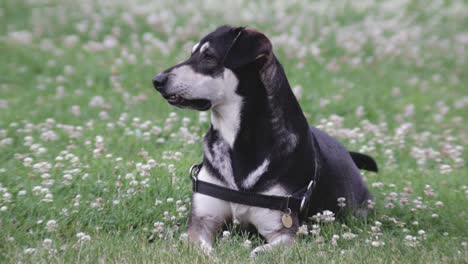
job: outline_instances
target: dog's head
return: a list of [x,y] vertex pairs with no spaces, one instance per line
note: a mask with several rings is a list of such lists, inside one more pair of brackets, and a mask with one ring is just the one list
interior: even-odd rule
[[239,82],[235,72],[242,68],[254,63],[261,67],[271,55],[272,51],[271,43],[265,35],[254,30],[241,27],[222,26],[201,39],[200,42],[194,45],[191,52],[191,56],[185,61],[170,68],[156,75],[153,79],[153,85],[170,104],[183,108],[190,108],[198,110],[207,110],[218,105],[229,103],[229,95],[236,92],[236,89]]

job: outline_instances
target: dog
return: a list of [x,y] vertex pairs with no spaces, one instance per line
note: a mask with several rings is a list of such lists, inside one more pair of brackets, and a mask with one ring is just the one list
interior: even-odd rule
[[[172,106],[202,111],[211,110],[211,126],[204,137],[202,166],[197,176],[199,180],[239,192],[287,197],[315,181],[308,205],[308,216],[327,209],[337,214],[341,211],[337,203],[339,197],[346,198],[346,209],[366,215],[367,203],[373,199],[362,178],[359,168],[377,171],[375,160],[366,155],[347,151],[338,141],[319,129],[310,127],[291,89],[282,66],[273,52],[271,41],[263,34],[253,29],[242,27],[221,26],[194,45],[189,59],[156,75],[153,79],[153,85]],[[189,240],[199,245],[206,254],[213,254],[212,242],[216,234],[226,222],[236,220],[243,224],[252,224],[267,243],[254,249],[250,255],[255,256],[260,252],[271,250],[280,245],[287,246],[292,244],[301,221],[298,212],[289,212],[284,219],[286,212],[231,202],[194,191],[188,229]],[[314,175],[319,177],[311,180]]]

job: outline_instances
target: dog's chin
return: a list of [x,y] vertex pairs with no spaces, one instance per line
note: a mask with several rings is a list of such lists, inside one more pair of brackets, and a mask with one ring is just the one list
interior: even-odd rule
[[210,109],[211,107],[211,101],[206,99],[187,99],[177,95],[172,95],[165,98],[167,99],[168,103],[174,106],[181,108],[187,108],[201,111],[205,111]]

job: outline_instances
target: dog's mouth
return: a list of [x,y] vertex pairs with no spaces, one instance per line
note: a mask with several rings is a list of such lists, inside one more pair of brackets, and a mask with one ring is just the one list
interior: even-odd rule
[[171,95],[163,95],[165,99],[169,102],[169,104],[182,108],[190,108],[198,110],[203,111],[207,110],[211,108],[211,101],[206,99],[188,99],[184,98],[179,95],[175,94]]

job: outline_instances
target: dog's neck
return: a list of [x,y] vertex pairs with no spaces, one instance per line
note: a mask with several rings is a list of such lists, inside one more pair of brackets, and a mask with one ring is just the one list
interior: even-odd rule
[[231,148],[233,147],[234,143],[240,127],[240,114],[242,106],[242,99],[235,98],[234,102],[217,107],[212,110],[211,119],[211,123],[214,129],[218,131],[223,139],[228,143]]
[[[240,128],[241,118],[241,112],[243,103],[243,99],[234,91],[226,91],[224,102],[220,104],[213,107],[211,117],[211,123],[214,129],[218,131],[223,139],[228,143],[231,148],[233,147],[236,137]],[[232,84],[233,87],[236,87],[239,83],[236,77],[231,73],[224,75],[224,78],[228,78],[228,82]]]
[[233,148],[236,141],[243,140],[237,136],[244,130],[252,131],[260,123],[268,122],[275,137],[280,140],[278,144],[287,149],[293,149],[298,140],[294,138],[295,134],[308,131],[308,127],[307,122],[291,89],[282,66],[273,54],[270,59],[263,65],[260,70],[253,67],[244,69],[244,71],[237,72],[239,80],[233,80],[229,82],[237,82],[238,87],[237,92],[232,91],[228,91],[225,102],[212,108],[211,122],[214,129],[218,131],[223,139]]

